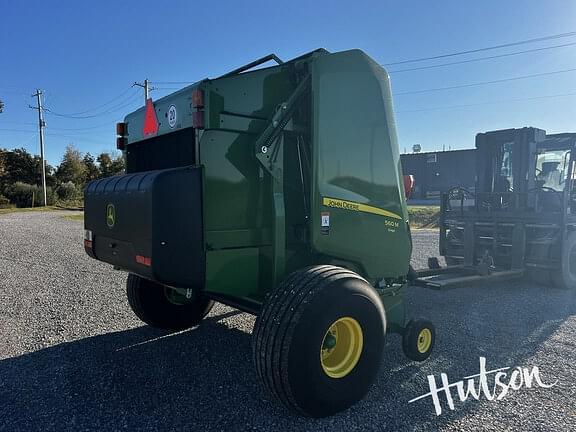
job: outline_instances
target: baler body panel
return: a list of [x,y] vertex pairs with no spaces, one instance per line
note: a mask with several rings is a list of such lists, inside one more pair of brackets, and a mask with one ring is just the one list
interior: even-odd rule
[[[411,251],[408,228],[408,216],[404,197],[402,174],[388,76],[384,69],[358,49],[320,57],[314,62],[312,70],[313,102],[313,188],[312,244],[319,253],[359,264],[361,275],[373,280],[385,277],[398,277],[407,274]],[[322,225],[322,215],[329,223],[328,227]]]
[[206,290],[214,293],[259,299],[263,298],[266,290],[271,288],[269,272],[265,263],[270,262],[272,252],[271,239],[272,213],[270,178],[263,171],[254,154],[253,146],[258,134],[262,132],[278,103],[288,97],[292,88],[289,75],[285,69],[274,67],[218,79],[203,83],[206,104],[205,109],[205,129],[200,133],[199,144],[200,164],[205,167],[204,189],[205,193],[203,206],[205,220],[207,273]]

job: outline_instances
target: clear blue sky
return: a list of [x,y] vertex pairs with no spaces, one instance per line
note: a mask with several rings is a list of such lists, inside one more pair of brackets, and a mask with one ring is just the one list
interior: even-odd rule
[[[37,112],[28,108],[34,88],[42,88],[46,94],[45,106],[59,113],[77,113],[96,107],[125,92],[113,103],[81,115],[98,115],[88,119],[70,119],[47,114],[46,145],[48,162],[58,164],[66,145],[72,143],[85,152],[97,153],[115,149],[115,122],[142,103],[141,89],[128,89],[134,81],[148,78],[152,81],[193,81],[206,77],[213,77],[271,52],[288,59],[319,47],[334,51],[360,47],[381,64],[489,46],[567,32],[576,31],[576,2],[570,0],[462,1],[307,1],[293,0],[286,2],[248,1],[107,1],[38,1],[22,0],[2,4],[0,30],[0,97],[7,105],[0,117],[0,147],[23,147],[38,154]],[[576,68],[576,49],[575,45],[533,53],[418,71],[391,73],[401,150],[419,142],[424,150],[473,147],[476,132],[511,127],[536,126],[551,132],[576,132],[576,95],[517,101],[509,100],[576,93],[576,71],[490,85],[409,95],[402,92],[464,84]],[[447,59],[389,67],[390,71],[576,42],[576,36]],[[162,89],[151,92],[154,99],[170,93],[172,85],[159,85]]]

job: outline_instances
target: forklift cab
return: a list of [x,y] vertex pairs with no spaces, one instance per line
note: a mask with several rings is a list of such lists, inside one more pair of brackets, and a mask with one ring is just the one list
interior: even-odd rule
[[574,193],[574,183],[576,179],[574,164],[576,141],[576,134],[561,134],[561,136],[550,135],[537,145],[537,154],[535,160],[535,187],[537,194],[536,211],[554,211],[570,213],[576,212],[576,197]]
[[546,135],[545,131],[537,128],[523,128],[497,131],[478,134],[476,138],[477,156],[477,165],[476,210],[488,212],[501,211],[560,212],[564,209],[568,210],[572,200],[568,198],[573,188],[574,175],[573,150],[576,144],[576,134]]

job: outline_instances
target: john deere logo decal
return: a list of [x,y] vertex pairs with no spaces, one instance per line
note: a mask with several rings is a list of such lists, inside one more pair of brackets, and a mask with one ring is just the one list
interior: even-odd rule
[[115,206],[112,204],[108,204],[106,210],[106,221],[107,225],[109,228],[113,228],[115,224],[116,218]]

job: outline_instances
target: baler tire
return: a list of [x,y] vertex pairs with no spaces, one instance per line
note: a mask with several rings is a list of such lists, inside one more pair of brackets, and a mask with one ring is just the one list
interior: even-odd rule
[[[339,267],[325,265],[306,268],[292,273],[271,293],[255,323],[252,348],[257,373],[261,381],[273,398],[297,413],[312,417],[325,417],[346,409],[364,397],[375,380],[381,361],[386,331],[385,311],[379,296],[370,284],[354,272]],[[332,345],[327,344],[327,337]]]
[[183,330],[198,325],[203,318],[208,314],[214,305],[213,301],[205,297],[198,297],[190,303],[182,304],[176,304],[172,302],[166,297],[164,285],[149,280],[133,274],[129,274],[126,282],[127,298],[131,309],[140,320],[153,327],[166,330]]
[[435,342],[435,328],[431,321],[425,320],[411,320],[406,327],[402,339],[402,347],[404,353],[409,359],[420,362],[426,360],[430,355],[433,350]]
[[576,232],[572,232],[568,236],[563,246],[563,250],[561,252],[560,260],[561,266],[560,271],[552,272],[552,280],[557,287],[567,290],[572,290],[576,289]]

